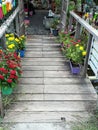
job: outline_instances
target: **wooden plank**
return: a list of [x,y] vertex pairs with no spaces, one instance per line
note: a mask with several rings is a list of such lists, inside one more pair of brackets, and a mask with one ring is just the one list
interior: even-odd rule
[[70,93],[66,94],[65,93],[63,94],[60,93],[56,94],[57,93],[53,94],[55,93],[49,94],[46,93],[45,95],[44,93],[40,94],[36,94],[32,93],[34,94],[18,94],[18,97],[16,93],[17,98],[16,101],[44,101],[42,102],[47,101],[52,101],[50,102],[55,101],[91,101],[93,100],[91,99],[96,100],[96,95],[94,94],[86,94],[88,93],[84,94],[79,94],[81,93],[77,94],[68,94]]
[[89,64],[91,67],[96,76],[98,76],[97,72],[97,68],[95,66],[92,62],[93,61],[89,61]]
[[96,59],[98,61],[97,57],[98,59],[98,53],[96,49],[94,48],[92,48],[90,60],[93,55]]
[[[11,123],[11,122],[16,124],[16,123],[20,124],[19,123],[23,124],[24,123],[28,124],[29,122],[31,125],[32,121],[34,123],[34,122],[38,123],[43,122],[43,123],[48,122],[48,123],[59,122],[59,123],[61,122],[63,124],[61,121],[61,117],[66,117],[64,118],[68,121],[71,121],[76,120],[74,121],[78,120],[77,116],[78,117],[82,120],[83,119],[88,119],[88,115],[91,114],[86,111],[84,112],[59,112],[61,111],[57,112],[56,111],[54,112],[39,112],[41,111],[34,112],[36,111],[32,112],[17,112],[11,111],[13,112],[8,113],[10,112],[6,112],[6,115],[3,120],[3,124],[5,121],[5,125],[7,123]],[[65,121],[64,124],[63,128],[66,129],[64,128],[65,124]],[[31,129],[34,130],[36,129]],[[32,125],[34,126],[34,124]]]
[[87,46],[86,52],[87,52],[86,56],[84,60],[84,67],[82,77],[84,77],[85,79],[86,76],[88,64],[90,52],[90,50],[92,43],[91,45],[92,40],[92,36],[90,32],[89,35]]
[[95,41],[94,42],[93,46],[96,50],[97,52],[98,50],[98,40],[97,40]]
[[97,71],[98,65],[98,61],[92,53],[91,57],[90,61],[91,59],[91,61],[94,65]]
[[86,108],[84,101],[69,101],[71,102],[67,101],[57,101],[53,102],[45,101],[37,101],[35,102],[24,102],[26,103],[22,102],[17,102],[11,105],[11,109],[9,110],[8,111],[8,112],[12,111],[16,111],[17,113],[17,111],[21,112],[25,111],[24,112],[36,111],[34,112],[41,111],[39,112],[44,111],[55,111],[53,112],[58,111],[58,112],[61,111],[68,111],[66,112],[72,111],[76,111],[74,112],[79,111],[86,111],[89,107],[88,103],[89,104],[88,100],[87,103],[86,101],[88,108]]
[[76,26],[75,38],[77,41],[80,37],[81,27],[81,24],[78,22],[77,21]]

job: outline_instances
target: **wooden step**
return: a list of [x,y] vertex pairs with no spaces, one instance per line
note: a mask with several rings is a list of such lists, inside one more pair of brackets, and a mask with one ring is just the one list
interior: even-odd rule
[[77,94],[75,95],[80,94],[96,94],[96,93],[91,85],[92,84],[78,84],[80,85],[76,84],[70,84],[70,87],[68,83],[68,85],[40,85],[26,84],[28,85],[24,84],[19,84],[17,87],[17,91],[16,91],[13,93],[18,93],[22,94],[20,93],[26,94],[24,93],[35,94],[42,93],[49,94],[53,94],[51,93],[55,94],[59,94],[57,93],[62,94]]
[[70,84],[79,84],[77,85],[84,84],[89,84],[89,80],[87,79],[80,78],[76,77],[78,78],[20,78],[20,81],[19,82],[23,84],[33,84],[33,85],[37,84],[41,84],[42,86],[42,84],[47,85],[65,85],[69,84],[70,87]]
[[37,70],[42,71],[48,71],[50,70],[53,71],[51,70],[56,71],[64,71],[62,70],[66,71],[70,70],[70,68],[66,66],[30,66],[32,65],[28,66],[23,65],[22,68],[23,72],[24,70],[28,71],[32,71],[31,72],[35,70],[35,71],[39,71]]
[[10,109],[7,110],[8,112],[13,111],[24,112],[28,112],[32,111],[31,112],[35,111],[36,112],[40,111],[41,113],[41,111],[44,112],[50,112],[48,111],[53,112],[57,111],[56,112],[62,111],[63,112],[76,111],[74,112],[79,111],[77,112],[81,111],[79,112],[86,111],[92,111],[93,108],[95,103],[94,101],[90,102],[86,101],[37,101],[33,102],[35,101],[30,102],[26,101],[25,102],[21,101],[23,102],[13,102],[13,105],[12,103]]
[[16,93],[17,98],[16,101],[44,101],[42,102],[47,101],[72,101],[70,102],[74,101],[74,102],[78,101],[82,102],[80,101],[85,101],[83,102],[88,101],[88,102],[91,101],[96,101],[96,95],[94,94],[88,93],[90,94],[79,94],[81,93],[77,94],[69,94],[71,93],[65,94],[60,94],[62,93],[55,94],[51,93],[53,94],[43,94],[45,93],[37,94],[25,94],[21,93],[23,94],[19,94],[17,95]]
[[27,66],[25,65],[30,66],[35,66],[39,65],[40,66],[65,66],[65,64],[69,64],[64,61],[37,61],[29,62],[31,61],[28,62],[22,61],[21,65],[22,64],[23,67],[24,65]]
[[[52,62],[57,61],[66,61],[65,58],[25,58],[25,56],[22,60],[23,62],[27,62],[31,61],[31,62],[35,61],[39,61],[48,62],[46,61],[51,62],[54,61]],[[68,62],[67,64],[69,64]]]
[[73,120],[78,121],[78,119],[81,119],[82,121],[82,117],[83,118],[87,119],[89,117],[90,113],[86,112],[59,112],[61,111],[57,112],[38,112],[40,111],[34,112],[36,111],[32,112],[21,112],[17,111],[19,112],[13,111],[9,111],[11,112],[6,112],[5,114],[6,116],[4,118],[3,123],[12,123],[10,122],[14,123],[18,123],[18,122],[22,123],[26,123],[30,122],[29,123],[35,122],[39,123],[37,122],[61,122],[61,118],[66,118],[64,119],[68,122],[73,121],[75,121]]

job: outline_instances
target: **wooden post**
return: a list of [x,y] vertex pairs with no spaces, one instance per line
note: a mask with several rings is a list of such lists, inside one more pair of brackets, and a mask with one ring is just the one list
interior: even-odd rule
[[19,17],[19,26],[18,24],[19,28],[19,35],[21,35],[25,34],[25,30],[24,19],[24,1],[22,0],[18,0],[20,10],[19,11],[19,15],[18,13]]
[[87,52],[84,63],[83,72],[82,77],[85,78],[86,76],[88,64],[88,62],[90,51],[92,40],[92,34],[89,34],[89,37],[87,47],[87,51],[86,49]]
[[72,25],[73,19],[72,15],[70,15],[69,20],[68,32],[69,31],[70,31],[71,28],[72,30]]
[[62,5],[61,18],[61,25],[60,30],[65,30],[66,28],[67,14],[68,8],[69,0],[64,0],[62,1]]
[[0,106],[1,116],[3,119],[4,115],[4,110],[2,101],[2,97],[1,90],[0,91]]
[[81,25],[78,21],[76,24],[76,29],[75,38],[76,40],[80,38],[81,29]]
[[15,18],[15,31],[18,36],[19,34],[19,24],[16,23],[19,23],[19,14],[17,14],[17,16]]

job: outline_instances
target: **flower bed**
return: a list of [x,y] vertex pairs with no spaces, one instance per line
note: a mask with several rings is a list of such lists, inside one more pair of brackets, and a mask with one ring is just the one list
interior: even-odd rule
[[83,41],[79,39],[80,40],[75,40],[73,36],[70,35],[70,33],[65,32],[61,31],[63,32],[59,32],[59,40],[61,44],[61,49],[63,53],[63,54],[67,59],[72,61],[73,63],[77,65],[82,64],[83,64],[84,59],[86,54],[86,44],[83,42],[85,41]]
[[10,52],[6,50],[0,50],[0,86],[3,93],[3,94],[7,93],[3,91],[5,90],[6,92],[9,88],[10,89],[10,93],[9,91],[7,94],[11,94],[12,90],[11,89],[15,88],[15,86],[16,86],[18,82],[18,78],[20,77],[22,72],[20,62],[21,61],[19,56],[17,56],[16,52]]
[[[1,49],[0,52],[0,84],[1,90],[3,95],[6,95],[4,94],[8,95],[12,93],[14,88],[17,86],[18,80],[21,75],[22,71],[20,61],[21,63],[20,55],[21,57],[20,53],[21,49],[22,51],[25,50],[25,41],[26,39],[24,35],[23,35],[19,37],[15,35],[12,33],[9,34],[7,34],[5,35],[6,39],[6,50]],[[24,56],[22,53],[22,57]]]

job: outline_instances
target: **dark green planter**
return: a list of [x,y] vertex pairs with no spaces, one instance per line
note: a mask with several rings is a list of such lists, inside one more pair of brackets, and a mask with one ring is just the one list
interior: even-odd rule
[[2,95],[11,95],[13,91],[14,90],[10,87],[2,87],[1,91],[2,89]]

